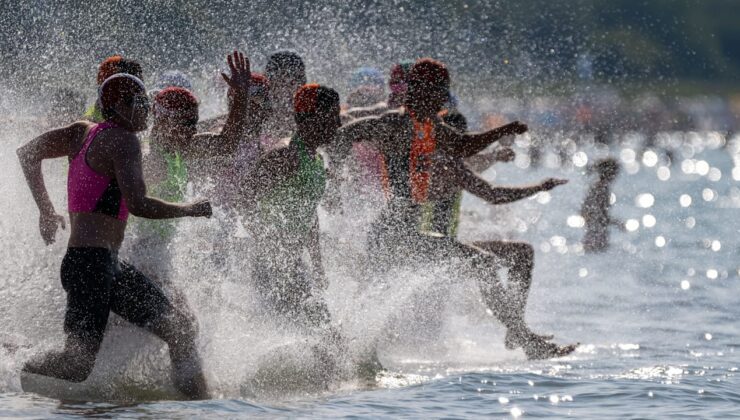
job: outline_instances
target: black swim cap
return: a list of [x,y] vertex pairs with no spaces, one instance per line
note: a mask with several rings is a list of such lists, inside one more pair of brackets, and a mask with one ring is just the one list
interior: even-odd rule
[[138,96],[146,95],[146,89],[144,84],[138,77],[124,73],[118,73],[106,79],[99,88],[99,103],[104,117],[108,118],[112,117],[111,107],[120,101],[131,104],[134,98]]
[[273,77],[278,75],[283,76],[288,76],[305,83],[306,78],[305,71],[305,65],[302,59],[297,53],[287,50],[276,52],[270,55],[267,63],[265,72],[268,79],[272,79]]

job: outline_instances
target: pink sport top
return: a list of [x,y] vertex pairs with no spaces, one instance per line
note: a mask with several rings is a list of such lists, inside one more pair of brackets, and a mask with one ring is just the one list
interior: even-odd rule
[[70,163],[68,175],[68,210],[72,213],[101,213],[127,222],[129,212],[116,180],[100,174],[92,169],[87,163],[86,155],[91,143],[99,133],[109,128],[117,127],[114,123],[104,122],[91,128],[80,151]]

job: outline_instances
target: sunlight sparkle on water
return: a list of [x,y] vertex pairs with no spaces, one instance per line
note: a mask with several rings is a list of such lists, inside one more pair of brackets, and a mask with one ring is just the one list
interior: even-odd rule
[[721,247],[721,242],[718,240],[713,240],[711,243],[711,249],[716,252],[720,251]]
[[665,181],[669,180],[671,176],[671,172],[669,167],[665,166],[660,166],[657,170],[657,176],[661,181]]
[[682,280],[681,283],[681,289],[685,290],[689,290],[691,286],[689,281],[687,280]]
[[517,407],[513,407],[510,412],[513,418],[518,418],[522,416],[523,412],[522,410]]
[[653,206],[655,200],[653,195],[649,193],[641,193],[635,198],[635,202],[638,207],[645,208],[649,208]]
[[585,167],[588,162],[588,157],[585,152],[580,151],[574,154],[572,159],[573,163],[576,167]]
[[662,236],[657,236],[655,239],[655,245],[658,247],[664,247],[666,244],[666,239]]
[[643,226],[650,228],[654,227],[656,224],[656,219],[653,215],[649,214],[647,214],[643,216],[642,221]]
[[682,207],[688,207],[691,205],[692,201],[692,199],[690,195],[686,194],[682,194],[679,199],[679,202]]
[[698,175],[705,176],[709,173],[710,167],[709,163],[704,160],[700,160],[696,162],[695,167],[695,171]]
[[573,228],[580,228],[584,226],[585,224],[585,220],[582,216],[578,215],[572,215],[567,218],[567,225]]
[[625,227],[628,231],[632,232],[636,231],[639,227],[640,224],[638,220],[634,219],[628,219],[625,223]]
[[702,197],[705,201],[710,202],[708,201],[713,201],[717,198],[717,194],[714,190],[709,188],[705,188],[702,192]]
[[643,165],[647,166],[648,167],[653,167],[657,164],[658,160],[658,156],[655,152],[651,150],[646,150],[643,155],[642,160]]
[[716,269],[708,269],[706,273],[706,277],[713,280],[716,279],[717,279],[719,273],[718,272]]

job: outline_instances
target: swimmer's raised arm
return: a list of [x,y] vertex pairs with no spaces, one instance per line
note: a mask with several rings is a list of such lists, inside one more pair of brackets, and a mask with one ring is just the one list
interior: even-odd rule
[[17,153],[25,178],[40,212],[39,226],[42,238],[47,245],[53,243],[56,232],[59,226],[65,228],[64,218],[56,213],[45,186],[42,170],[42,160],[58,158],[70,155],[75,140],[82,137],[89,124],[82,122],[78,122],[65,127],[49,131],[39,136],[17,149]]
[[111,148],[115,177],[129,210],[136,216],[152,219],[163,219],[185,217],[210,217],[212,212],[210,203],[206,200],[202,200],[188,204],[175,204],[147,196],[142,167],[142,155],[138,139],[133,133],[126,133],[116,139],[116,145]]
[[230,77],[224,73],[220,74],[229,86],[229,93],[232,99],[229,103],[229,111],[224,125],[220,133],[202,133],[195,135],[188,154],[196,158],[220,155],[230,155],[235,152],[241,139],[244,135],[248,118],[249,89],[251,77],[250,64],[249,60],[242,52],[235,51],[226,57],[230,70]]
[[493,143],[506,136],[525,133],[528,129],[527,125],[516,121],[485,132],[477,133],[461,133],[446,125],[440,124],[439,126],[442,131],[442,135],[448,138],[441,145],[449,155],[466,158],[474,155],[480,152]]

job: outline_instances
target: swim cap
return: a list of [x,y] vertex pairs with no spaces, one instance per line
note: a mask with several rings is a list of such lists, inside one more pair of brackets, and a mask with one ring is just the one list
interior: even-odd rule
[[294,102],[295,112],[299,114],[310,113],[316,113],[319,109],[326,110],[339,105],[339,96],[337,92],[332,89],[315,83],[303,85],[296,93]]
[[361,87],[367,86],[377,88],[382,90],[385,86],[383,74],[379,69],[371,67],[362,67],[355,70],[350,77],[349,86],[351,90],[355,90]]
[[134,76],[141,80],[142,78],[142,69],[140,64],[136,61],[125,59],[119,55],[114,55],[106,59],[100,64],[97,76],[97,82],[99,86],[107,79],[112,76],[119,73],[126,73]]
[[449,87],[450,79],[449,73],[446,67],[442,62],[429,58],[423,58],[416,61],[416,62],[410,69],[408,77],[409,82],[420,82],[437,86],[442,86]]
[[196,125],[199,117],[198,110],[198,101],[192,92],[182,87],[168,87],[159,92],[154,99],[154,111],[156,115],[161,116],[172,117],[180,119],[189,124]]
[[121,101],[132,104],[132,100],[138,95],[146,95],[146,89],[143,83],[138,77],[125,73],[118,73],[106,79],[99,88],[99,102],[101,106],[101,110],[105,116],[107,111],[115,104]]
[[269,85],[268,80],[262,73],[252,72],[250,76],[250,85],[249,90],[250,96],[259,96],[266,97]]
[[273,53],[268,59],[265,72],[268,79],[272,79],[276,75],[288,76],[294,79],[302,81],[305,83],[305,65],[301,57],[296,52],[285,50]]
[[410,61],[403,61],[399,63],[392,66],[390,73],[389,85],[393,88],[393,85],[402,84],[406,84],[408,81],[408,76],[412,66],[413,66],[414,62]]
[[159,78],[156,84],[156,87],[161,90],[170,87],[180,87],[192,91],[192,85],[190,80],[187,75],[180,71],[176,70],[170,70],[163,73]]

